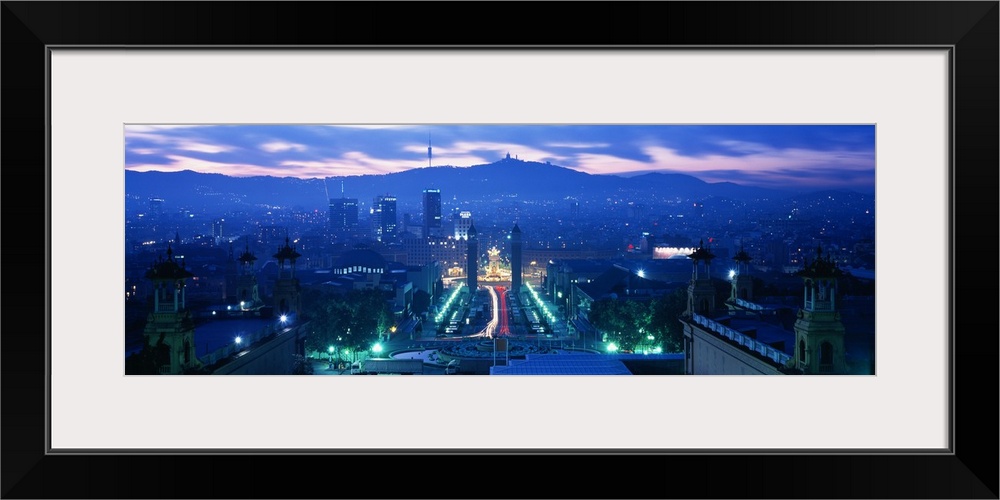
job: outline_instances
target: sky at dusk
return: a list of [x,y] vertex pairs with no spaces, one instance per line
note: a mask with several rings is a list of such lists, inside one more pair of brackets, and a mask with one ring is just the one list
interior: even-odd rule
[[875,192],[875,125],[355,125],[240,125],[125,125],[125,169],[137,171],[192,171],[240,176],[261,176],[316,178],[392,173],[428,166],[428,139],[433,147],[432,165],[464,167],[494,162],[509,153],[520,160],[546,162],[592,174],[634,175],[651,171],[688,174],[709,182],[726,182],[772,188],[831,188]]

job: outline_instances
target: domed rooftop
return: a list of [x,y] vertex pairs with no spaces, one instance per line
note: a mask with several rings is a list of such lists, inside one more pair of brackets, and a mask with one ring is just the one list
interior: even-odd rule
[[829,253],[824,258],[821,246],[817,246],[815,259],[810,262],[807,258],[803,269],[798,272],[798,275],[808,279],[815,278],[834,278],[843,276],[843,272],[838,266],[836,262]]
[[[380,254],[370,249],[355,249],[343,253],[334,263],[334,269],[346,272],[384,272],[386,265],[386,259]],[[378,271],[356,271],[353,269],[369,269]]]
[[154,280],[183,280],[194,276],[191,272],[187,271],[182,261],[180,264],[174,259],[172,250],[169,244],[168,244],[166,261],[161,257],[148,269],[145,275],[147,279]]
[[710,251],[704,247],[704,242],[702,239],[699,243],[699,247],[692,253],[687,257],[696,261],[702,260],[706,261],[710,261],[716,257]]

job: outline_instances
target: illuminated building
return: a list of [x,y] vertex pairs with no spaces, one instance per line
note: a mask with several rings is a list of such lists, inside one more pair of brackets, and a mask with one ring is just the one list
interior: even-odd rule
[[389,195],[380,195],[375,198],[370,211],[372,228],[372,236],[376,241],[383,242],[389,241],[395,236],[397,226],[396,197]]
[[432,235],[439,235],[441,227],[441,193],[439,189],[425,189],[423,192],[423,214],[424,218],[423,223],[422,236],[426,238]]
[[332,234],[338,237],[343,238],[355,235],[359,225],[358,220],[359,211],[357,198],[341,198],[339,199],[330,199],[329,205],[330,221],[330,230]]

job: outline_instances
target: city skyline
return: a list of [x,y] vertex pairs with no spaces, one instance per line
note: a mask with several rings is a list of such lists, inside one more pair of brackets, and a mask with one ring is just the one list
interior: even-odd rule
[[403,374],[527,375],[874,374],[875,197],[874,126],[490,125],[379,127],[227,125],[221,126],[128,126],[126,133],[126,371],[131,374]]
[[709,183],[724,182],[776,189],[844,189],[873,194],[875,186],[875,125],[125,125],[125,169],[136,171],[193,171],[243,177],[252,176],[293,177],[303,179],[386,174],[433,166],[467,167],[494,162],[508,154],[525,161],[547,162],[584,173],[630,176],[653,172],[688,174]]

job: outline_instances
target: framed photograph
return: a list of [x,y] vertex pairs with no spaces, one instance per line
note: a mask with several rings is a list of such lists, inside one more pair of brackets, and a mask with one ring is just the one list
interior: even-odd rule
[[[997,2],[580,4],[573,9],[596,27],[590,38],[551,15],[532,12],[533,29],[558,33],[572,44],[520,44],[471,28],[458,44],[439,44],[429,21],[457,6],[409,4],[172,4],[5,2],[3,12],[7,103],[4,109],[8,186],[37,185],[39,196],[8,202],[8,223],[32,218],[8,244],[8,262],[38,260],[45,279],[13,278],[15,287],[38,282],[40,293],[11,294],[8,318],[43,317],[28,328],[8,322],[4,353],[4,497],[257,497],[279,487],[291,497],[523,496],[517,476],[538,475],[572,496],[998,498],[997,468],[977,457],[996,456],[996,431],[974,422],[996,422],[997,406],[959,381],[994,387],[996,328],[962,305],[995,292],[955,278],[980,275],[993,286],[996,259],[972,249],[997,241]],[[547,185],[549,175],[612,174],[635,179],[651,166],[741,188],[829,187],[826,201],[798,199],[779,226],[786,229],[809,203],[830,207],[845,185],[870,194],[829,209],[817,252],[776,250],[740,228],[706,242],[631,240],[624,224],[673,223],[684,236],[721,225],[718,207],[700,224],[677,221],[705,216],[704,206],[664,209],[626,187],[607,195],[597,185],[578,188],[605,204],[582,204],[609,221],[603,233],[647,267],[618,266],[625,287],[552,286],[561,270],[526,259],[503,239],[547,225],[547,213],[570,220],[573,208],[462,205],[478,181],[500,196],[528,196],[527,183],[554,193],[572,181]],[[204,230],[165,236],[159,197],[178,182],[145,173],[182,172],[199,193],[213,192],[211,174],[323,177],[322,203],[287,219],[276,204],[269,223],[254,213],[251,232],[232,211],[206,220]],[[588,346],[580,324],[603,293],[653,293],[672,271],[654,260],[657,251],[694,260],[690,282],[674,288],[686,310],[673,359],[657,350],[673,340],[652,323],[635,339],[601,324]],[[310,340],[296,321],[311,299],[285,284],[311,279],[331,290],[368,283],[394,297],[390,308],[358,319],[380,338]],[[380,275],[417,252],[372,252],[436,239],[427,213],[456,214],[448,230],[463,242],[467,259],[429,303],[426,324],[413,310],[422,261],[400,282]],[[790,339],[746,323],[741,311],[764,315],[741,279],[744,249],[805,272],[805,295],[787,320]],[[457,183],[449,200],[426,180],[368,184],[356,174],[381,174],[380,182],[438,160],[442,165],[505,168],[491,178]],[[353,356],[343,372],[407,371],[403,352],[445,375],[473,368],[485,350],[505,360],[474,377],[319,377],[295,370],[335,370],[334,353]],[[196,311],[256,321],[242,336],[187,328],[187,304],[222,293],[228,306]],[[255,273],[255,256],[274,257],[274,276],[192,272],[196,247],[214,248]],[[871,311],[827,290],[831,269],[849,266],[860,277],[866,261],[878,274],[850,285],[857,296],[869,283]],[[311,252],[311,234],[296,235],[311,214],[322,220],[324,244],[345,242],[338,257]],[[697,266],[717,252],[736,262],[719,293]],[[131,295],[154,298],[156,329],[130,329]],[[139,259],[160,254],[144,277],[157,288],[141,295],[128,274]],[[438,333],[429,342],[463,334],[467,349],[428,348],[417,322]],[[482,249],[463,224],[463,209],[502,230],[482,230]],[[287,204],[304,204],[314,187],[288,181]],[[835,373],[842,376],[743,377],[748,366],[766,367],[781,375]],[[266,359],[266,342],[285,358],[300,355],[301,365],[276,366]],[[600,353],[601,362],[580,363],[577,342]],[[663,200],[670,186],[647,176],[645,188]],[[772,213],[759,194],[738,210]],[[539,352],[509,361],[526,337]],[[708,314],[717,291],[731,315]],[[511,23],[528,13],[520,4],[504,4]],[[452,291],[468,324],[443,318],[453,310]],[[332,477],[309,477],[318,459]],[[616,479],[594,486],[594,471]],[[573,465],[568,476],[547,459]],[[715,20],[694,30],[693,18]],[[753,228],[773,233],[778,222]],[[502,469],[505,481],[485,480]]]

